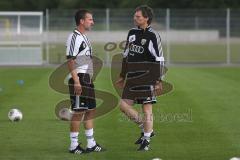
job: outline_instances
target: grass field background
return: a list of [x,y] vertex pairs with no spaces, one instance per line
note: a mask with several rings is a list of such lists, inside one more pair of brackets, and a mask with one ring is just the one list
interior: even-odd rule
[[[96,153],[85,155],[72,155],[68,153],[69,139],[69,126],[68,122],[59,121],[54,114],[56,104],[69,96],[65,95],[56,92],[49,87],[48,80],[55,68],[48,68],[38,67],[32,68],[20,67],[16,68],[0,67],[0,158],[2,160],[41,160],[45,159],[64,160],[80,159],[93,160],[107,160],[111,159],[138,160],[149,160],[156,157],[166,160],[226,160],[236,156],[240,156],[240,121],[239,117],[240,109],[240,87],[239,83],[240,79],[240,68],[228,67],[209,67],[200,68],[192,67],[170,67],[167,76],[166,80],[175,86],[172,92],[158,98],[158,102],[154,107],[154,113],[155,119],[154,126],[156,135],[151,142],[151,151],[147,152],[136,152],[137,146],[133,144],[136,139],[139,135],[139,129],[132,123],[128,121],[123,117],[118,108],[103,116],[99,117],[95,120],[95,139],[108,150],[103,153]],[[104,68],[100,73],[95,82],[96,88],[104,90],[116,95],[110,80],[110,72],[109,68]],[[13,123],[8,120],[7,115],[8,111],[15,107],[21,109],[24,116],[22,121],[18,123]],[[170,118],[174,115],[187,115],[189,119],[185,120]],[[80,140],[85,147],[86,142],[83,130],[80,130]],[[160,115],[165,115],[167,119],[161,119]]]

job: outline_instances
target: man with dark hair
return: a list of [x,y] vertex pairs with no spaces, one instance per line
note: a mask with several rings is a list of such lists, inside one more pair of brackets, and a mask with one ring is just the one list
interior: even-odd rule
[[[137,28],[131,29],[128,33],[126,45],[123,55],[122,66],[122,70],[119,78],[116,83],[117,87],[123,88],[122,98],[120,104],[120,110],[136,123],[137,123],[142,130],[141,137],[134,144],[140,144],[139,151],[149,150],[150,140],[151,137],[154,136],[153,129],[153,125],[152,104],[156,103],[156,95],[161,94],[163,88],[162,87],[163,72],[164,60],[160,36],[156,31],[154,31],[150,25],[152,21],[153,17],[153,12],[151,8],[145,5],[136,8],[134,16],[134,21]],[[138,104],[142,104],[143,117],[132,107],[134,103]]]
[[[90,30],[94,23],[93,20],[92,13],[87,10],[81,9],[76,12],[75,17],[76,25],[76,29],[69,36],[66,45],[66,54],[68,61],[68,66],[70,73],[68,82],[71,102],[71,108],[73,112],[72,118],[70,124],[70,138],[71,142],[69,152],[75,154],[80,154],[88,152],[98,152],[103,151],[103,148],[95,142],[93,135],[93,121],[95,113],[96,107],[95,93],[94,89],[94,85],[92,81],[93,73],[92,50],[91,44],[89,40],[85,34],[85,32]],[[84,122],[85,133],[87,140],[87,147],[85,151],[78,142],[78,138],[80,125],[81,120]]]
[[135,13],[136,12],[140,11],[141,12],[143,17],[146,18],[148,18],[147,22],[149,26],[150,25],[152,21],[154,14],[153,16],[153,12],[152,8],[149,7],[145,5],[143,5],[138,7],[135,9]]

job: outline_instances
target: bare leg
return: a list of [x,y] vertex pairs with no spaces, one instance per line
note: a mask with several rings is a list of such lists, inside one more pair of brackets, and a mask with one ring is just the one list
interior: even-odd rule
[[152,108],[152,104],[143,104],[143,107],[142,107],[144,115],[143,123],[144,125],[144,132],[148,133],[152,132],[153,128],[153,119]]
[[75,148],[79,145],[78,142],[78,137],[80,125],[83,115],[84,117],[84,112],[75,112],[74,114],[73,112],[72,118],[70,124],[70,139],[71,141],[70,148],[68,149],[72,150],[77,149]]
[[142,124],[142,119],[140,114],[139,116],[139,113],[134,109],[133,108],[133,100],[123,99],[120,102],[120,109],[129,119],[133,121],[139,125]]
[[70,131],[73,132],[79,132],[80,125],[82,118],[84,114],[84,112],[77,112],[73,114],[72,117],[70,124]]
[[84,119],[84,127],[86,130],[91,129],[94,127],[94,122],[93,124],[95,113],[96,113],[96,109],[92,110],[86,111]]
[[150,142],[151,134],[153,128],[153,124],[152,109],[152,104],[143,104],[142,107],[144,115],[143,123],[144,125],[144,132],[142,137],[141,138],[141,144],[138,150],[140,151],[143,150],[147,150],[145,151],[149,150],[149,146]]
[[94,125],[94,120],[96,109],[92,110],[90,110],[86,111],[84,119],[84,123],[85,133],[87,140],[87,148],[91,148],[95,146],[96,144],[95,140],[94,139],[94,135],[93,137],[94,131],[93,129]]

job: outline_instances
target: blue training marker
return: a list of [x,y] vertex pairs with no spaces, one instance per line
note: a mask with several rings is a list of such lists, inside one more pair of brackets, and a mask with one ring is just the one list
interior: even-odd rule
[[24,85],[24,80],[17,80],[17,84],[20,85]]

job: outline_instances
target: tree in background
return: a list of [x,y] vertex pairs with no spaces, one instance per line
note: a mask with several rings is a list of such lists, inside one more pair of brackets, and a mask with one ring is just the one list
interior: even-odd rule
[[18,11],[22,10],[23,11],[45,10],[46,8],[51,9],[67,9],[88,8],[134,8],[139,5],[143,4],[147,4],[152,7],[155,8],[229,8],[240,8],[240,0],[184,0],[119,0],[82,0],[1,0],[0,3],[0,10],[3,11],[14,11],[14,10]]

